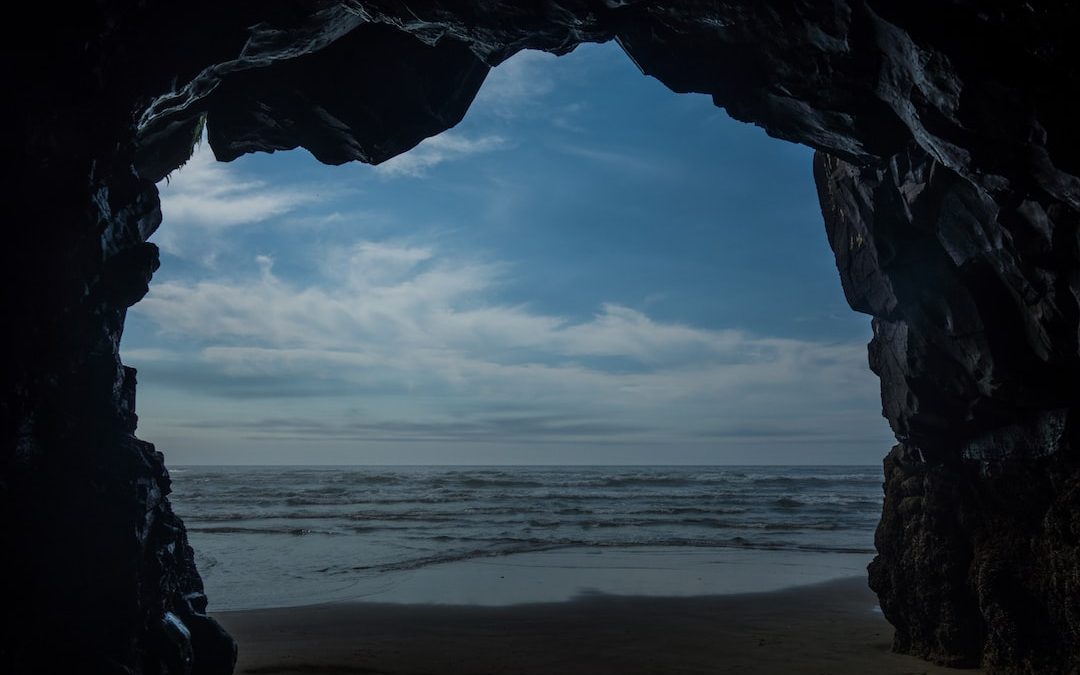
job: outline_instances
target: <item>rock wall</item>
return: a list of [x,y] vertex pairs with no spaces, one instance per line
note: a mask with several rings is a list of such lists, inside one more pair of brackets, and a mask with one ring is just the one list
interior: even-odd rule
[[1034,673],[1076,672],[1080,650],[1080,468],[1072,382],[1076,382],[1079,225],[1076,211],[1046,196],[1003,190],[992,196],[914,147],[879,166],[862,168],[819,154],[815,160],[815,174],[827,229],[845,291],[852,308],[874,315],[869,364],[882,381],[884,412],[900,440],[885,460],[885,506],[876,537],[877,557],[870,567],[870,582],[895,630],[895,648],[952,666],[984,665],[995,671]]
[[885,461],[885,505],[869,579],[896,631],[895,648],[954,665],[981,663],[1003,674],[1080,672],[1080,485],[1075,417],[1080,361],[1080,297],[1078,293],[1080,173],[1075,32],[1080,12],[1062,3],[948,0],[907,2],[559,0],[555,2],[332,0],[231,3],[100,0],[63,11],[30,5],[5,53],[11,66],[4,149],[9,163],[2,296],[8,346],[0,411],[0,527],[10,547],[1,584],[4,624],[17,627],[0,638],[0,666],[7,672],[55,672],[57,668],[110,673],[222,673],[231,672],[235,646],[210,618],[184,530],[168,505],[169,477],[154,446],[135,437],[135,374],[117,356],[126,309],[145,294],[158,254],[146,240],[161,221],[154,183],[186,160],[204,123],[216,156],[226,161],[247,152],[306,147],[324,162],[381,161],[458,122],[490,68],[524,47],[565,53],[581,42],[616,39],[637,66],[678,92],[706,92],[732,115],[819,150],[814,169],[830,241],[850,305],[875,317],[869,364],[881,376],[883,409],[899,440]]

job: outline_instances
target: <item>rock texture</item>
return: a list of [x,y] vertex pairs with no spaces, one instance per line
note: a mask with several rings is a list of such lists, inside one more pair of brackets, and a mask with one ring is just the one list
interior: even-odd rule
[[206,602],[182,526],[168,505],[169,479],[159,452],[135,436],[135,374],[117,356],[126,309],[144,295],[158,258],[147,238],[161,222],[154,183],[184,162],[205,123],[214,152],[225,161],[247,152],[306,147],[324,162],[381,161],[458,122],[490,68],[524,47],[564,54],[580,42],[615,39],[640,68],[679,92],[705,92],[734,116],[819,150],[814,169],[830,241],[851,306],[875,317],[869,364],[881,376],[883,409],[899,440],[885,461],[885,505],[869,579],[896,631],[895,648],[948,664],[978,664],[1001,673],[1080,673],[1080,460],[1075,412],[1080,398],[1080,137],[1076,32],[1080,12],[1065,3],[961,0],[849,1],[554,0],[550,2],[331,0],[230,3],[99,0],[72,8],[27,5],[8,55],[11,97],[4,109],[7,188],[2,295],[8,348],[0,407],[0,527],[8,548],[2,579],[4,625],[16,627],[0,638],[0,666],[5,672],[224,673],[232,671],[235,646],[205,613]]
[[870,567],[870,582],[896,631],[895,648],[953,666],[984,665],[996,672],[1077,673],[1080,646],[1080,465],[1072,381],[1076,383],[1078,221],[1073,209],[1042,194],[983,190],[914,147],[881,165],[862,168],[819,154],[814,165],[826,224],[848,300],[854,308],[874,315],[869,364],[882,380],[884,411],[900,441],[885,460],[885,507],[875,540],[879,554]]

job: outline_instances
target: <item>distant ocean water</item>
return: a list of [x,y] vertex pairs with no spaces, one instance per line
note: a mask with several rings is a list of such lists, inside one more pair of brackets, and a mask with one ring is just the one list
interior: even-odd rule
[[221,608],[341,599],[363,582],[448,563],[564,549],[578,551],[644,550],[745,551],[870,555],[873,551],[873,532],[881,510],[881,468],[874,466],[794,467],[184,467],[172,469],[174,508],[184,519],[212,600]]

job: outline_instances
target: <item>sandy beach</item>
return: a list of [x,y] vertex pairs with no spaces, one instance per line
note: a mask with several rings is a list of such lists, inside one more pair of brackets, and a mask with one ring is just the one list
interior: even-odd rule
[[672,674],[690,673],[885,675],[941,674],[958,672],[890,652],[891,628],[876,609],[876,599],[859,576],[765,593],[672,598],[586,595],[567,602],[497,606],[366,603],[343,603],[216,613],[216,617],[238,640],[240,652],[237,674],[533,675]]

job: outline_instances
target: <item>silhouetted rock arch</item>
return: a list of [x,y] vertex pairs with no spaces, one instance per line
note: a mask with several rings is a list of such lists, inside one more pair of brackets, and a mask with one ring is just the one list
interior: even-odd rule
[[1078,144],[1076,10],[1059,3],[920,1],[906,3],[811,0],[804,2],[463,2],[359,0],[337,2],[181,3],[102,1],[73,9],[28,8],[6,53],[12,69],[5,140],[9,165],[3,268],[8,364],[4,380],[0,531],[7,535],[4,612],[18,630],[5,635],[0,661],[17,671],[79,663],[83,672],[229,672],[233,647],[227,637],[204,613],[205,601],[183,526],[168,507],[168,474],[152,445],[135,438],[135,372],[119,363],[118,349],[126,308],[141,298],[157,265],[156,248],[145,241],[161,221],[155,182],[186,160],[204,122],[217,157],[304,146],[324,162],[383,161],[459,121],[490,68],[524,47],[564,53],[582,42],[615,39],[640,68],[677,91],[707,92],[733,116],[819,150],[814,167],[828,234],[851,307],[875,317],[869,364],[882,379],[883,410],[899,440],[885,460],[886,502],[870,577],[902,650],[952,665],[981,663],[1001,673],[1070,673],[1080,668],[1080,474],[1076,420],[1080,373],[1080,148]]

